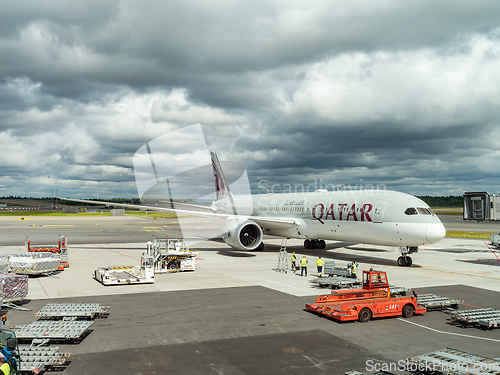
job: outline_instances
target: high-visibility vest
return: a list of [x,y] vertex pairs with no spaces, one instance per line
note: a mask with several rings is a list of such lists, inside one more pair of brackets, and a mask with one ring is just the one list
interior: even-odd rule
[[306,267],[307,265],[307,260],[306,258],[302,258],[300,262],[302,267]]
[[3,363],[0,367],[0,371],[3,371],[3,375],[10,375],[10,367],[8,363]]
[[291,260],[293,262],[297,261],[296,260],[296,256],[293,254],[292,253]]
[[356,264],[354,263],[352,263],[352,269],[351,273],[355,274],[356,272]]
[[316,265],[319,266],[323,266],[324,264],[323,260],[322,259],[318,259],[316,262]]

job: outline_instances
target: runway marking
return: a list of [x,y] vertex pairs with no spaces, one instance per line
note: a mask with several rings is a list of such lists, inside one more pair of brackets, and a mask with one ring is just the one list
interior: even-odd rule
[[458,333],[441,331],[433,328],[429,327],[400,318],[395,318],[403,322],[415,325],[425,329],[433,331],[437,333],[452,335],[463,337],[472,338],[489,341],[500,342],[500,340],[499,339],[495,339],[468,335]]
[[126,254],[121,253],[117,251],[110,249],[104,247],[93,243],[88,241],[83,240],[83,241],[95,246],[99,247],[103,249],[105,249],[118,254],[123,256],[128,257],[137,261],[141,261],[140,260],[136,258]]
[[488,248],[495,256],[498,262],[500,262],[500,260],[498,256],[497,255],[485,241],[482,242],[488,247]]
[[72,227],[75,225],[51,225],[37,224],[38,226],[47,227]]
[[463,305],[476,308],[479,309],[485,309],[482,307],[480,307],[473,305],[462,303],[461,304]]

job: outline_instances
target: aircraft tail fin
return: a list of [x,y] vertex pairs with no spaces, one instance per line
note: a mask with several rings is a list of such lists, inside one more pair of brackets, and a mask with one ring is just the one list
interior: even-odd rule
[[231,197],[231,193],[228,184],[221,167],[219,160],[217,156],[214,152],[210,152],[211,155],[213,171],[215,180],[215,184],[216,200],[219,200],[227,197]]

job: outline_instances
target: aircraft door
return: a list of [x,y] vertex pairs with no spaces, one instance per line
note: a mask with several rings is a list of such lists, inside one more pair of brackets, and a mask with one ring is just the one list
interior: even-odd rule
[[388,202],[377,202],[375,206],[373,220],[373,222],[378,223],[382,223],[385,210],[387,203]]

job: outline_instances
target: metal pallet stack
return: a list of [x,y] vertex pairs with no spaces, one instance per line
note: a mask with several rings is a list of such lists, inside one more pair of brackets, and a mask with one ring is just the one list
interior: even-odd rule
[[316,284],[321,287],[330,287],[333,289],[340,289],[360,287],[362,283],[361,284],[361,280],[342,277],[321,277],[310,280],[311,282]]
[[[362,283],[360,279],[354,279],[343,277],[321,277],[310,280],[311,282],[316,284],[321,287],[329,287],[333,289],[352,289],[361,287]],[[411,289],[404,287],[400,287],[392,285],[389,285],[391,293],[391,295],[405,295]]]
[[[25,373],[30,372],[39,371],[60,366],[67,364],[66,361],[71,355],[66,352],[60,352],[58,347],[42,347],[41,345],[48,345],[53,341],[58,341],[79,343],[88,332],[88,330],[93,323],[93,319],[105,317],[109,315],[110,306],[103,306],[97,303],[88,303],[84,304],[74,303],[68,303],[66,304],[48,304],[34,315],[41,319],[27,325],[18,325],[11,328],[15,333],[18,340],[31,342],[31,346],[19,345],[21,360],[21,372]],[[80,318],[86,320],[76,320]]]
[[442,309],[450,307],[458,308],[458,304],[463,303],[464,301],[436,295],[434,294],[421,294],[417,296],[417,300],[420,305],[424,306],[428,309]]
[[500,361],[495,359],[480,356],[450,348],[447,348],[411,358],[408,358],[409,367],[407,370],[414,372],[412,369],[423,369],[432,371],[434,373],[439,373],[449,375],[483,374],[500,375]]
[[58,367],[64,365],[66,361],[70,356],[70,354],[66,352],[60,352],[58,347],[43,347],[23,346],[19,346],[19,350],[21,359],[20,372],[25,373],[38,373],[49,368]]
[[90,319],[102,317],[107,315],[110,308],[109,306],[103,306],[97,303],[86,303],[84,304],[74,303],[68,304],[48,304],[35,314],[35,316],[52,319],[55,318],[90,318]]
[[470,324],[477,325],[484,328],[498,328],[500,325],[500,311],[495,309],[489,308],[483,308],[485,309],[462,310],[452,311],[452,318],[461,323],[466,325]]
[[93,321],[37,321],[27,325],[18,325],[10,328],[15,331],[16,337],[20,340],[26,341],[36,339],[44,339],[46,343],[52,340],[62,340],[75,342],[81,339],[82,336],[93,323]]

